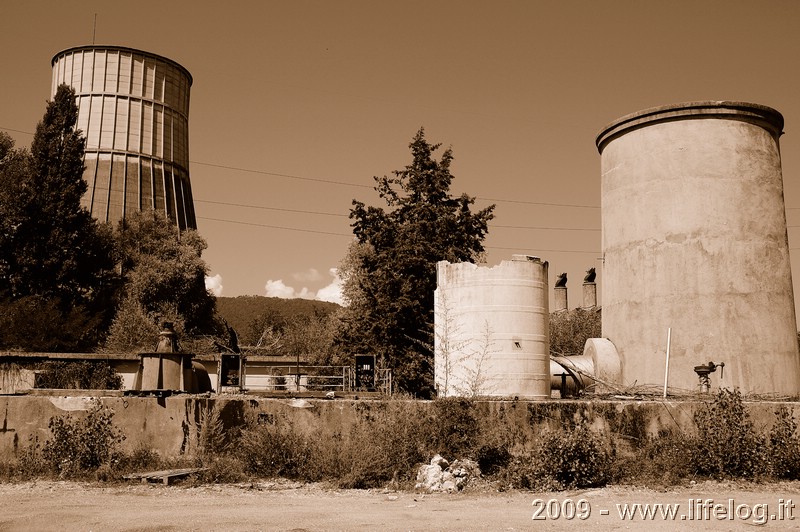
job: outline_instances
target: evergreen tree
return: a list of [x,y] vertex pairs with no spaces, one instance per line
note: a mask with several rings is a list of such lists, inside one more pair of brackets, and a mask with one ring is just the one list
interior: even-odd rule
[[3,317],[3,326],[0,332],[0,347],[42,350],[84,350],[95,346],[105,329],[116,284],[113,255],[113,241],[110,229],[97,223],[79,202],[87,186],[83,179],[83,160],[84,140],[80,131],[76,130],[77,112],[74,90],[63,84],[47,107],[44,117],[37,127],[30,152],[24,149],[16,150],[7,136],[0,138],[0,313]]
[[402,170],[394,171],[393,176],[375,177],[377,191],[387,208],[368,206],[354,199],[350,215],[357,242],[343,262],[340,273],[344,280],[344,294],[348,304],[341,340],[356,353],[378,354],[384,367],[392,368],[397,388],[426,398],[433,394],[433,293],[436,287],[436,263],[444,259],[451,262],[474,261],[484,252],[483,242],[493,215],[494,205],[473,213],[474,198],[464,194],[456,198],[450,195],[452,150],[446,149],[439,160],[434,159],[434,153],[441,145],[426,142],[424,130],[420,128],[410,144],[412,162]]
[[2,192],[0,196],[0,212],[3,216],[0,246],[3,250],[0,260],[0,293],[11,299],[33,296],[62,300],[65,305],[89,304],[110,284],[113,277],[113,242],[108,231],[103,230],[79,202],[87,187],[83,177],[84,139],[81,132],[75,129],[77,114],[74,89],[62,84],[48,106],[43,119],[37,126],[30,153],[20,151],[5,155],[8,161],[0,167]]

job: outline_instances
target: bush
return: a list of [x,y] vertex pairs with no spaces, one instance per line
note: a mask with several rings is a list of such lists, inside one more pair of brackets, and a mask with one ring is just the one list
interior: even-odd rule
[[635,453],[620,459],[618,473],[620,480],[631,483],[652,486],[669,486],[677,484],[691,473],[691,438],[679,431],[664,431],[657,436],[648,438],[637,448]]
[[566,312],[555,312],[550,314],[549,322],[550,338],[550,356],[581,355],[587,339],[601,337],[601,308],[591,308],[587,309],[577,308]]
[[438,453],[444,456],[457,457],[466,457],[474,448],[477,437],[479,426],[474,414],[474,403],[470,399],[453,397],[454,398],[439,398],[432,402],[433,425],[431,429],[432,442],[433,447],[431,456]]
[[775,477],[783,479],[800,479],[800,442],[796,435],[797,424],[786,407],[782,405],[776,412],[776,421],[769,434],[769,468]]
[[308,452],[308,440],[295,430],[292,423],[287,420],[276,421],[269,423],[256,423],[250,422],[240,435],[236,455],[242,462],[247,473],[262,477],[281,477],[302,479],[302,474]]
[[342,474],[336,479],[339,486],[345,488],[364,488],[377,487],[389,482],[401,482],[411,480],[416,474],[415,467],[423,462],[427,462],[435,452],[430,451],[433,447],[431,419],[426,416],[410,415],[405,401],[392,401],[379,406],[372,407],[370,412],[358,423],[354,426],[345,442],[341,460]]
[[582,423],[567,432],[545,433],[539,448],[539,461],[544,477],[552,480],[555,486],[565,489],[597,487],[605,485],[612,477],[615,455],[614,447],[605,441],[603,437],[591,431],[587,424]]
[[216,403],[213,407],[202,409],[200,415],[200,421],[198,437],[198,443],[200,455],[219,454],[225,450],[226,444],[224,426],[220,414],[220,410]]
[[123,385],[123,379],[106,361],[49,361],[41,364],[38,369],[43,370],[38,376],[36,386],[40,388],[73,389],[121,389]]
[[52,418],[49,423],[51,438],[45,442],[42,455],[44,460],[54,472],[63,478],[79,477],[95,470],[104,465],[108,466],[120,459],[115,447],[124,440],[124,436],[112,423],[113,411],[97,402],[89,411],[85,418],[75,417],[71,414]]
[[550,491],[604,486],[611,480],[616,463],[615,446],[602,435],[591,431],[587,424],[581,423],[571,429],[546,432],[532,451],[514,456],[501,476],[504,487]]
[[696,473],[713,477],[752,478],[766,473],[766,443],[765,438],[757,434],[738,390],[734,391],[721,389],[713,401],[695,413],[694,419],[697,429],[697,436],[692,443],[690,459]]

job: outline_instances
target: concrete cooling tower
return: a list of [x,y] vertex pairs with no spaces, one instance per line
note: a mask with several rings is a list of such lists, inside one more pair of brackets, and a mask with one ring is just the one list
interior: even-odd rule
[[115,46],[84,46],[64,50],[53,57],[52,95],[63,82],[75,88],[79,110],[78,127],[86,137],[84,178],[89,186],[82,203],[97,220],[115,223],[137,211],[157,210],[167,215],[182,230],[187,228],[196,229],[196,219],[189,176],[188,133],[189,96],[193,78],[184,67],[167,58],[139,50]]
[[596,141],[601,157],[602,246],[603,250],[602,335],[614,343],[621,360],[621,385],[664,385],[667,332],[671,329],[668,387],[690,390],[699,389],[695,366],[724,363],[724,369],[711,375],[714,385],[752,393],[794,395],[800,394],[800,365],[784,203],[779,137],[782,133],[783,116],[771,108],[742,102],[708,101],[658,107],[623,117],[603,129]]

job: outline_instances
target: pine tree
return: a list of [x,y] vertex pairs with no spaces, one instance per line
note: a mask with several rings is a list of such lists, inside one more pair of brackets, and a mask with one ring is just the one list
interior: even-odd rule
[[350,215],[357,242],[343,262],[344,295],[349,303],[342,341],[355,352],[377,354],[385,367],[392,369],[398,388],[424,397],[433,394],[433,354],[430,347],[433,343],[433,295],[436,285],[436,262],[443,260],[453,262],[474,261],[484,253],[483,242],[493,215],[494,205],[473,213],[474,198],[464,194],[456,198],[450,195],[452,150],[446,149],[439,160],[434,159],[434,153],[441,145],[426,142],[424,129],[420,129],[410,144],[413,162],[402,170],[394,171],[392,177],[375,177],[377,191],[387,208],[368,206],[355,199]]
[[80,202],[87,186],[83,178],[84,137],[75,127],[78,112],[73,89],[62,84],[48,106],[43,119],[37,126],[26,168],[14,181],[3,179],[3,185],[11,188],[11,203],[1,208],[6,215],[4,240],[2,292],[13,299],[30,296],[61,299],[68,304],[89,303],[103,283],[109,281],[113,266],[113,246],[110,232],[102,230]]
[[[108,322],[103,309],[114,308],[110,303],[116,286],[114,268],[113,240],[110,228],[98,224],[80,203],[87,186],[83,179],[84,140],[81,132],[75,129],[78,112],[73,88],[61,84],[37,127],[30,151],[14,149],[7,138],[0,141],[0,306],[6,320],[19,316],[5,328],[16,330],[33,327],[55,331],[34,341],[36,349],[84,349],[96,342]],[[35,348],[25,338],[6,330],[0,332],[0,347]]]

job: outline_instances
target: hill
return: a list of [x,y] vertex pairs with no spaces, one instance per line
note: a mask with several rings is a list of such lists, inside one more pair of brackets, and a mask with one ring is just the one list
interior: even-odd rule
[[272,297],[249,295],[233,297],[217,297],[217,311],[237,333],[241,344],[245,345],[256,342],[265,324],[270,324],[281,330],[286,324],[311,317],[321,317],[326,316],[340,308],[337,304],[323,301],[300,299],[287,299]]

